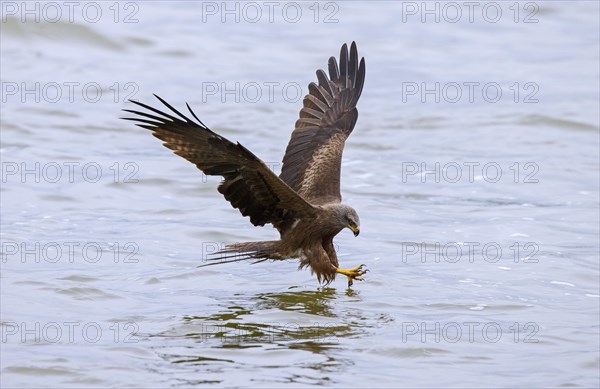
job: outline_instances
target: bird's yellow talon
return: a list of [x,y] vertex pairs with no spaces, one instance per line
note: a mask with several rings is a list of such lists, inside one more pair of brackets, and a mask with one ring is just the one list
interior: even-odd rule
[[342,269],[336,269],[336,272],[340,274],[345,275],[348,279],[348,287],[352,286],[353,284],[353,280],[364,281],[364,279],[360,277],[362,276],[368,272],[368,269],[362,270],[365,266],[364,264],[348,270]]

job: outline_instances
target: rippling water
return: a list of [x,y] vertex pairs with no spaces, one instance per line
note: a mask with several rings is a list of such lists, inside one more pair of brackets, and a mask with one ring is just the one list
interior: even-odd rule
[[[597,387],[599,383],[599,55],[597,2],[477,3],[470,18],[465,3],[427,3],[428,14],[422,2],[320,3],[255,3],[185,2],[76,3],[72,10],[30,1],[27,15],[21,2],[2,2],[2,166],[1,387],[241,386],[444,387]],[[335,240],[343,267],[368,264],[367,279],[348,290],[343,279],[323,288],[293,261],[255,265],[239,264],[197,268],[211,252],[230,242],[275,239],[273,229],[252,227],[216,193],[217,177],[203,177],[191,164],[173,155],[147,132],[119,119],[130,98],[152,103],[155,92],[180,108],[187,100],[207,126],[251,149],[277,171],[308,83],[342,43],[354,40],[367,63],[367,81],[359,104],[360,120],[345,149],[342,181],[344,200],[361,214],[361,236],[344,231]]]

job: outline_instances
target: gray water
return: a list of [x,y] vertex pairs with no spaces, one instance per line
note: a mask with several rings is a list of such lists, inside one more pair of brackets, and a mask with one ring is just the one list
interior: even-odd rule
[[[304,387],[316,385],[351,387],[599,387],[599,7],[597,2],[534,2],[479,3],[391,2],[301,2],[278,2],[234,3],[208,2],[75,3],[2,2],[1,75],[2,88],[1,293],[1,387]],[[242,263],[199,268],[209,254],[226,243],[277,238],[273,228],[255,228],[217,193],[218,177],[204,177],[193,165],[171,153],[145,130],[119,119],[130,98],[156,105],[154,92],[181,109],[187,101],[210,128],[250,149],[277,171],[309,82],[343,43],[355,40],[367,62],[367,74],[358,123],[346,145],[342,173],[343,199],[361,215],[361,236],[344,231],[334,240],[344,269],[365,263],[371,271],[349,290],[343,278],[324,288],[293,260],[253,265]]]

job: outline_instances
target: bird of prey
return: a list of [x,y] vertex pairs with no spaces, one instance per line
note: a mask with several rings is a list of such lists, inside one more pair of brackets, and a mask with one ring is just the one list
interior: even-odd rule
[[273,173],[261,159],[239,143],[233,143],[209,129],[186,104],[195,121],[186,116],[159,97],[154,95],[169,111],[165,112],[137,101],[130,101],[147,111],[123,110],[138,116],[124,119],[135,121],[138,126],[149,130],[176,154],[191,162],[207,175],[223,176],[217,190],[255,226],[273,225],[280,234],[280,240],[239,243],[229,245],[219,252],[221,259],[230,258],[226,262],[251,259],[261,262],[268,259],[279,260],[293,258],[300,259],[299,269],[309,267],[320,283],[330,284],[338,273],[348,277],[348,287],[356,280],[361,280],[366,271],[363,265],[348,270],[340,269],[332,239],[345,228],[349,228],[357,237],[360,230],[358,215],[352,207],[341,203],[340,184],[341,159],[345,142],[355,126],[358,116],[356,105],[362,92],[365,76],[365,62],[363,57],[359,62],[356,44],[352,42],[349,52],[346,44],[342,45],[338,64],[335,56],[328,60],[328,75],[320,68],[316,73],[318,84],[311,82],[284,156],[280,176]]

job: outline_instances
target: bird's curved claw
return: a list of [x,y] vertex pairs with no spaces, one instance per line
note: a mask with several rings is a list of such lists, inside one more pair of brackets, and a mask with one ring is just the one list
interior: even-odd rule
[[337,268],[336,271],[337,273],[345,275],[348,279],[348,287],[352,287],[354,279],[355,280],[359,281],[363,281],[365,280],[361,277],[369,271],[368,269],[362,269],[367,266],[363,264],[361,264],[361,265],[354,268],[347,270]]

